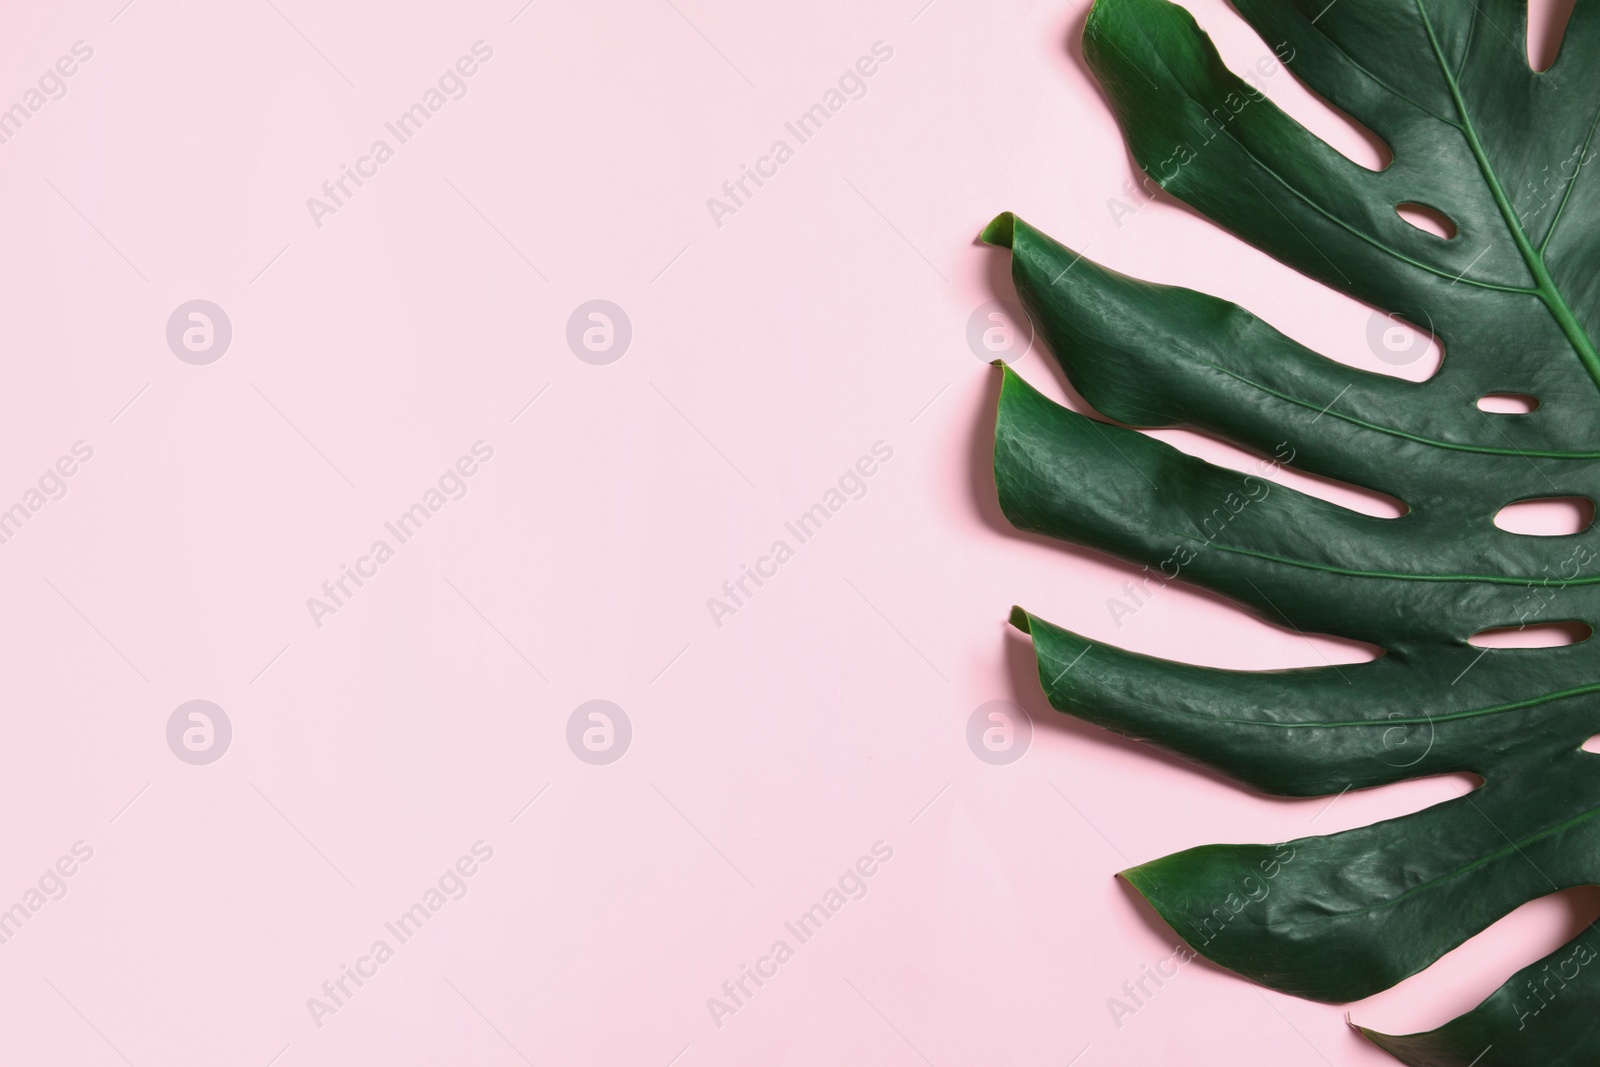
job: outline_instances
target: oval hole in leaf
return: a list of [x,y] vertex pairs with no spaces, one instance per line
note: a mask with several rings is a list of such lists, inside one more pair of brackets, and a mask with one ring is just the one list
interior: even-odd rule
[[1414,227],[1446,240],[1452,239],[1457,235],[1458,229],[1452,219],[1443,212],[1430,206],[1412,202],[1404,202],[1396,206],[1396,211],[1399,216]]
[[1592,637],[1593,630],[1588,624],[1574,620],[1487,629],[1469,637],[1469,644],[1479,648],[1520,649],[1560,647],[1578,643]]
[[1486,412],[1508,414],[1523,414],[1530,413],[1538,408],[1541,402],[1536,398],[1525,394],[1507,393],[1492,393],[1481,397],[1477,402],[1477,407]]
[[1555,63],[1576,0],[1529,0],[1527,53],[1530,66],[1537,71],[1546,71]]
[[1529,536],[1559,536],[1579,533],[1589,528],[1594,519],[1595,507],[1593,501],[1583,497],[1558,497],[1519,501],[1506,506],[1497,513],[1494,520],[1496,526],[1505,531]]

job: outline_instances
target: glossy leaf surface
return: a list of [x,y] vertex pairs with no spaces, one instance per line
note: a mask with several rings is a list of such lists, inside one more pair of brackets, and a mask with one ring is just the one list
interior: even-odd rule
[[[1186,10],[1162,0],[1097,0],[1084,33],[1085,52],[1147,177],[1240,237],[1313,278],[1433,333],[1445,350],[1441,371],[1422,384],[1353,369],[1295,342],[1239,306],[1201,293],[1133,280],[1097,265],[1008,214],[992,222],[984,239],[1011,248],[1013,281],[1037,328],[1080,395],[1119,426],[1072,413],[1004,370],[993,460],[1001,507],[1016,526],[1103,550],[1144,567],[1146,588],[1183,580],[1218,592],[1280,625],[1370,642],[1384,651],[1373,663],[1269,672],[1222,671],[1131,654],[1016,611],[1012,620],[1033,636],[1041,681],[1054,707],[1122,734],[1151,741],[1268,793],[1311,797],[1452,771],[1484,778],[1474,793],[1374,826],[1274,845],[1203,845],[1123,873],[1198,952],[1258,983],[1324,1002],[1361,999],[1412,975],[1530,899],[1600,880],[1600,757],[1580,748],[1600,727],[1600,641],[1545,648],[1474,648],[1468,640],[1484,630],[1600,618],[1600,551],[1594,530],[1546,538],[1498,529],[1495,514],[1521,499],[1600,496],[1600,183],[1593,136],[1600,111],[1600,0],[1579,0],[1555,65],[1537,74],[1526,60],[1526,6],[1513,0],[1234,0],[1267,47],[1316,93],[1373,131],[1394,153],[1381,172],[1359,166],[1320,141],[1224,65]],[[1591,930],[1510,980],[1474,1011],[1429,1034],[1370,1037],[1409,1065],[1600,1063],[1600,933]],[[1398,497],[1408,512],[1392,520],[1359,514],[1254,475],[1210,465],[1128,427],[1191,426],[1284,465]],[[1448,240],[1405,221],[1401,205],[1430,207],[1455,227]],[[1526,415],[1479,410],[1485,394],[1520,394],[1538,402]]]

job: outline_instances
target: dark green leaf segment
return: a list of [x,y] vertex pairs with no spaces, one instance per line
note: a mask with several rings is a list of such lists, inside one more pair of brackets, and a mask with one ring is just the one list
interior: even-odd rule
[[[1012,622],[1032,636],[1042,685],[1055,708],[1125,735],[1153,742],[1267,793],[1313,797],[1440,773],[1471,772],[1484,780],[1473,793],[1373,827],[1275,844],[1202,846],[1123,872],[1196,951],[1258,983],[1311,1000],[1359,1000],[1412,975],[1530,899],[1600,880],[1600,758],[1581,746],[1600,730],[1600,640],[1550,648],[1483,650],[1467,640],[1485,629],[1600,619],[1600,534],[1532,537],[1498,529],[1493,516],[1509,503],[1544,497],[1600,497],[1600,189],[1600,0],[1577,0],[1557,62],[1545,73],[1528,66],[1525,3],[1511,0],[1237,0],[1233,5],[1301,81],[1383,139],[1394,160],[1375,172],[1337,153],[1229,71],[1186,11],[1164,0],[1097,0],[1084,31],[1085,52],[1147,177],[1248,242],[1323,283],[1434,333],[1446,354],[1441,369],[1423,384],[1355,370],[1290,339],[1240,306],[1197,292],[1128,278],[1098,265],[1006,213],[982,236],[1011,250],[1013,281],[1039,332],[1078,392],[1112,423],[1072,413],[1003,369],[993,464],[1001,506],[1014,525],[1112,553],[1140,567],[1148,589],[1179,580],[1217,591],[1278,624],[1370,642],[1385,654],[1366,664],[1269,672],[1221,671],[1137,655],[1062,629],[1017,608]],[[1432,1032],[1403,1036],[1363,1032],[1405,1063],[1430,1067],[1569,1066],[1600,1064],[1600,932],[1593,928],[1516,975],[1473,1011]],[[1285,465],[1398,497],[1408,512],[1392,520],[1355,513],[1261,477],[1200,462],[1132,427],[1191,426]],[[1396,209],[1421,204],[1447,215],[1457,232],[1448,240],[1409,224]],[[1504,392],[1535,397],[1537,409],[1516,416],[1479,410],[1479,398]]]

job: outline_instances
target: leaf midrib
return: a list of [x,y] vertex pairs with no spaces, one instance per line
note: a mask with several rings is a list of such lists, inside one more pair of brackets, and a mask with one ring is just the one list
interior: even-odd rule
[[[1508,844],[1471,862],[1455,868],[1408,889],[1389,899],[1359,909],[1339,912],[1332,916],[1319,916],[1315,919],[1299,920],[1289,925],[1303,925],[1308,922],[1324,921],[1328,919],[1347,920],[1391,908],[1412,897],[1469,874],[1478,869],[1509,857],[1514,853],[1521,855],[1526,859],[1523,848],[1565,832],[1600,815],[1600,806],[1592,807],[1553,826],[1547,827],[1518,841],[1499,831]],[[1461,799],[1471,802],[1471,793]]]
[[1600,682],[1542,694],[1519,701],[1431,716],[1396,718],[1377,720],[1338,720],[1307,722],[1287,722],[1215,717],[1175,707],[1165,707],[1141,701],[1140,705],[1167,715],[1175,715],[1214,724],[1275,729],[1350,729],[1361,728],[1386,729],[1403,726],[1422,726],[1460,720],[1466,720],[1527,709],[1558,701],[1600,692]]
[[1591,120],[1578,163],[1572,176],[1568,181],[1561,200],[1546,232],[1538,247],[1541,256],[1553,240],[1583,168],[1591,157],[1590,149],[1596,130],[1597,123],[1600,123],[1600,109],[1597,109]]
[[1510,235],[1536,283],[1538,295],[1567,338],[1596,385],[1600,388],[1600,354],[1561,293],[1549,271],[1541,249],[1535,248],[1524,230],[1486,153],[1467,108],[1454,72],[1450,69],[1422,0],[1413,0],[1439,68],[1461,121],[1461,130],[1497,205]]
[[1225,127],[1221,133],[1292,195],[1300,200],[1313,211],[1359,240],[1408,265],[1443,278],[1449,278],[1453,284],[1459,282],[1473,287],[1519,295],[1543,295],[1539,289],[1501,284],[1465,276],[1465,272],[1454,276],[1447,271],[1410,256],[1344,220],[1299,189],[1242,140],[1230,129]]
[[[1518,841],[1501,832],[1507,844],[1472,861],[1447,871],[1407,889],[1388,899],[1362,907],[1298,918],[1272,924],[1289,929],[1315,923],[1341,922],[1391,908],[1419,894],[1424,893],[1515,854],[1524,855],[1523,848],[1568,831],[1600,815],[1600,805],[1587,809],[1556,824],[1533,833]],[[1148,898],[1158,897],[1155,882],[1146,878],[1144,870],[1174,858],[1168,857],[1122,872]],[[1136,878],[1145,878],[1150,890],[1140,886]],[[1471,793],[1461,799],[1471,802]]]
[[1576,452],[1549,450],[1528,450],[1472,445],[1431,439],[1343,414],[1328,408],[1318,408],[1314,403],[1277,390],[1237,373],[1222,365],[1198,356],[1192,356],[1196,361],[1212,368],[1242,383],[1282,400],[1355,425],[1416,443],[1449,450],[1476,454],[1528,458],[1571,459],[1600,459],[1600,452]]
[[1353,577],[1432,582],[1468,582],[1550,588],[1563,588],[1600,584],[1600,575],[1587,575],[1570,578],[1544,578],[1509,575],[1437,574],[1370,571],[1313,562],[1235,547],[1183,533],[1187,538],[1200,544],[1204,547],[1276,563]]

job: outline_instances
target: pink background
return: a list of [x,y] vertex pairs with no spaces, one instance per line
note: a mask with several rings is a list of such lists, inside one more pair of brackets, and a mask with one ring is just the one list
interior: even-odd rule
[[[299,0],[99,0],[9,7],[0,48],[0,108],[20,99],[80,39],[94,54],[0,151],[7,388],[0,392],[0,508],[19,500],[80,439],[95,454],[0,550],[0,642],[9,706],[1,769],[0,909],[22,898],[80,840],[94,855],[0,950],[0,1062],[90,1065],[617,1064],[1383,1064],[1332,1008],[1265,993],[1199,960],[1117,1024],[1107,1003],[1178,942],[1111,876],[1124,866],[1207,841],[1272,841],[1354,827],[1464,792],[1465,780],[1435,780],[1328,800],[1269,801],[1050,713],[1039,694],[1026,642],[1004,624],[1010,605],[1138,651],[1222,666],[1267,668],[1358,660],[1363,650],[1278,629],[1177,586],[1116,626],[1106,608],[1132,569],[1006,532],[986,469],[996,376],[966,344],[968,316],[1009,289],[1003,255],[973,242],[991,215],[1008,208],[1118,270],[1239,300],[1288,333],[1356,366],[1422,377],[1430,363],[1389,368],[1367,348],[1369,310],[1292,273],[1174,204],[1129,198],[1130,160],[1077,50],[1082,3],[738,4],[723,0],[314,4]],[[1442,1024],[1559,942],[1596,908],[1583,894],[1535,903],[1396,990],[1351,1008],[1358,1022],[1399,1033]],[[320,629],[305,604],[480,439],[494,459]],[[494,57],[320,229],[305,205],[479,39]],[[719,628],[705,605],[880,440],[894,452],[853,500]],[[314,1023],[307,1002],[480,839],[494,857],[334,1014]],[[879,40],[894,51],[852,99],[720,228],[705,205]],[[997,698],[1022,703],[1037,725],[1020,762],[986,765],[965,742],[972,709]],[[235,336],[217,363],[181,363],[163,336],[172,309],[198,297],[225,308]],[[235,732],[222,760],[191,767],[166,747],[167,717],[192,698],[220,704]],[[616,363],[582,363],[564,341],[573,308],[600,297],[626,309],[634,339]],[[623,707],[634,734],[621,760],[591,767],[567,748],[567,717],[596,697]],[[807,945],[784,930],[880,840],[894,855]],[[1375,158],[1363,139],[1281,72],[1263,82],[1270,96],[1360,162]],[[706,1003],[782,937],[796,955],[719,1027]],[[1190,4],[1237,70],[1271,53],[1220,0]],[[1183,433],[1160,436],[1236,467],[1254,459]],[[1278,479],[1360,507],[1381,506],[1281,471]],[[1017,366],[1059,396],[1041,353]]]

